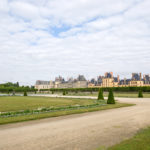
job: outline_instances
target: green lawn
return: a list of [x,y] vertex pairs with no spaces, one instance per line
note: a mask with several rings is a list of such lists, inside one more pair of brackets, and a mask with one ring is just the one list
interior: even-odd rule
[[128,140],[126,140],[117,145],[113,146],[107,149],[110,150],[150,150],[150,128],[142,130],[141,131],[137,133],[134,137]]
[[28,110],[37,109],[43,107],[48,107],[55,106],[59,107],[60,106],[77,105],[77,104],[81,105],[85,105],[94,104],[95,100],[90,100],[92,99],[87,100],[83,99],[63,98],[59,98],[43,97],[32,97],[26,96],[28,97],[14,96],[16,97],[9,96],[11,97],[0,97],[0,112],[14,111],[23,110],[30,109]]
[[[15,96],[12,96],[8,97],[0,97],[0,112],[18,111],[21,110],[30,110],[37,109],[42,107],[46,107],[48,108],[53,106],[56,107],[68,106],[77,105],[91,105],[96,103],[96,100],[88,99],[82,99],[64,98],[60,98],[42,97],[34,97],[26,96],[28,97]],[[0,124],[3,124],[17,122],[23,121],[32,120],[50,117],[55,117],[65,115],[73,114],[78,113],[82,113],[87,112],[96,111],[108,109],[116,108],[128,106],[133,106],[130,104],[126,104],[118,103],[114,105],[97,106],[92,108],[80,108],[73,110],[62,110],[55,112],[46,112],[38,114],[31,114],[18,116],[6,117],[0,117]]]
[[73,114],[77,114],[81,113],[90,112],[103,110],[116,108],[125,107],[132,106],[135,104],[130,104],[118,103],[114,104],[116,105],[112,104],[114,105],[108,105],[92,108],[87,108],[72,110],[68,110],[62,111],[52,112],[40,114],[36,114],[28,115],[13,117],[4,118],[0,118],[0,125],[5,124],[18,122],[31,120],[35,120],[44,118],[55,117],[67,115]]
[[[138,92],[114,92],[114,96],[117,97],[125,97],[128,98],[126,97],[133,98],[137,98],[138,96]],[[70,91],[68,95],[81,96],[97,96],[98,94],[98,92],[92,92],[94,93],[86,92],[79,92],[77,93],[73,92],[71,93]],[[146,92],[143,92],[144,98],[150,98],[150,93]],[[108,96],[108,92],[104,92],[104,96],[107,97]],[[57,93],[60,94],[62,93]]]

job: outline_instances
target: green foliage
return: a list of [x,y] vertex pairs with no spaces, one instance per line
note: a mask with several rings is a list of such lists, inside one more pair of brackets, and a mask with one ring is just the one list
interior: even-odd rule
[[19,82],[15,83],[10,82],[6,82],[8,83],[0,84],[0,87],[19,87]]
[[19,87],[4,87],[0,86],[0,92],[5,93],[9,93],[15,91],[17,93],[18,92],[22,92],[26,91],[29,92],[33,92],[38,91],[36,89],[28,87],[29,86],[23,87],[25,86]]
[[107,103],[108,104],[115,104],[115,101],[112,89],[110,89],[109,92]]
[[101,87],[99,90],[98,96],[98,100],[104,100],[103,91]]
[[75,93],[78,93],[78,91],[79,90],[75,89]]
[[25,90],[24,92],[24,96],[27,96],[27,92]]
[[63,94],[64,95],[66,95],[66,91],[64,89]]
[[[150,92],[150,86],[146,86],[142,87],[114,87],[112,88],[114,92],[136,92],[140,90],[140,89],[144,92]],[[81,92],[92,92],[90,93],[94,92],[98,92],[99,90],[99,88],[97,87],[93,87],[95,88],[66,88],[65,90],[69,92],[74,92],[76,93]],[[50,91],[63,92],[64,89],[62,88],[51,88]],[[103,86],[102,90],[105,91],[109,91],[110,87],[106,87],[105,89]],[[41,91],[48,91],[48,89],[41,89]]]
[[143,98],[143,94],[142,90],[139,90],[138,96],[139,98]]

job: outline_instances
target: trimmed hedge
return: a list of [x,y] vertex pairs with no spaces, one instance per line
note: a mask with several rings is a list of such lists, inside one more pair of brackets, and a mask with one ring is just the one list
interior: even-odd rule
[[[150,86],[147,86],[143,87],[111,87],[111,89],[115,92],[139,92],[137,91],[142,90],[144,92],[150,92]],[[77,92],[75,93],[80,92],[98,92],[99,90],[98,86],[97,88],[66,88],[65,91],[72,92]],[[53,88],[49,89],[42,89],[39,91],[46,91],[59,92],[63,92],[64,90],[64,88],[60,89],[61,88]],[[109,91],[110,88],[108,87],[106,88],[100,88],[104,91]]]

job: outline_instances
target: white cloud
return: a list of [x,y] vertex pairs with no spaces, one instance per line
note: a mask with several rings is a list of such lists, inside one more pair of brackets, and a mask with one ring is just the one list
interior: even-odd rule
[[149,45],[150,37],[150,18],[149,20],[150,10],[148,7],[150,3],[148,0],[143,1],[137,0],[92,0],[94,1],[86,0],[58,0],[52,1],[44,0],[14,0],[10,1],[4,0],[0,0],[0,18],[1,22],[0,27],[0,65],[1,71],[0,78],[0,82],[5,81],[20,81],[23,83],[34,83],[36,79],[40,79],[49,80],[60,74],[66,77],[71,76],[76,76],[81,73],[86,75],[86,77],[94,77],[107,71],[113,71],[117,73],[122,73],[125,75],[129,75],[129,73],[137,71],[140,72],[149,73],[147,68],[150,68],[150,43]]
[[21,17],[25,19],[31,19],[29,20],[34,19],[35,19],[39,17],[39,12],[37,7],[29,3],[18,1],[13,2],[9,3],[10,10],[12,14],[13,15],[17,15],[15,16]]
[[7,0],[1,0],[0,3],[0,13],[5,13],[9,11],[9,9],[8,5]]

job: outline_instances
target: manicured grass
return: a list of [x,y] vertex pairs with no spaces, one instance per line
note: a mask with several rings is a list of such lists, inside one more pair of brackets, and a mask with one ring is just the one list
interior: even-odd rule
[[139,132],[132,138],[128,140],[126,140],[117,145],[113,146],[107,149],[110,150],[150,150],[150,126],[149,128],[142,130]]
[[[137,98],[138,96],[138,92],[113,92],[115,97],[120,97],[133,98]],[[88,92],[84,92],[72,93],[71,92],[67,95],[81,96],[98,96],[98,92],[94,92],[92,93]],[[150,93],[147,92],[143,92],[144,99],[145,98],[150,98]],[[108,92],[104,92],[104,97],[108,97]]]
[[15,111],[21,110],[25,110],[30,109],[28,110],[37,109],[43,107],[50,107],[54,106],[54,107],[74,105],[87,105],[94,104],[95,100],[80,99],[66,98],[61,98],[43,97],[34,97],[26,96],[28,97],[14,96],[10,96],[8,97],[0,97],[0,112]]
[[[12,117],[4,118],[0,118],[0,124],[3,124],[12,123],[24,121],[30,120],[43,119],[41,118],[55,117],[67,115],[74,114],[89,112],[96,111],[104,110],[109,109],[118,108],[122,107],[133,106],[133,104],[125,104],[121,103],[117,103],[112,105],[108,105],[92,108],[87,108],[72,110],[60,111],[47,113],[39,114],[28,115],[22,116]],[[84,100],[87,101],[89,100]]]

